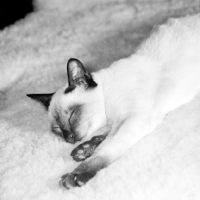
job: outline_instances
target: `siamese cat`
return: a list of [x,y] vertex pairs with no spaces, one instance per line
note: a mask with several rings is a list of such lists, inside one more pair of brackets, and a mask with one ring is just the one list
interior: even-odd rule
[[61,185],[68,189],[78,186],[82,186],[93,177],[100,170],[106,167],[116,160],[146,135],[152,132],[164,119],[168,113],[189,102],[194,98],[200,87],[200,15],[194,15],[194,16],[170,20],[156,29],[147,40],[143,42],[135,53],[129,57],[115,62],[108,69],[103,69],[94,73],[89,73],[79,59],[71,58],[67,64],[67,69],[68,83],[52,94],[29,94],[28,96],[42,103],[47,109],[51,123],[52,131],[64,138],[65,141],[73,144],[79,141],[85,141],[72,151],[71,156],[77,161],[82,161],[80,165],[73,171],[62,176],[60,182]]

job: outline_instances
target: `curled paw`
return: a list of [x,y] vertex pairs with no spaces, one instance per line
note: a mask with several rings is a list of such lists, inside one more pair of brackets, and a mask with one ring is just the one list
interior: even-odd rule
[[82,161],[91,156],[94,152],[98,145],[104,140],[106,136],[102,136],[103,135],[99,136],[96,136],[92,138],[92,139],[81,144],[74,149],[71,153],[71,155],[75,161]]
[[64,175],[60,178],[59,183],[59,185],[68,189],[70,189],[74,187],[76,187],[75,179],[76,179],[74,174],[71,174],[69,173]]
[[93,173],[86,172],[84,173],[76,173],[78,174],[72,173],[68,173],[64,175],[60,178],[59,185],[66,188],[66,189],[70,189],[76,187],[80,187],[86,184],[87,181],[91,179],[94,175]]

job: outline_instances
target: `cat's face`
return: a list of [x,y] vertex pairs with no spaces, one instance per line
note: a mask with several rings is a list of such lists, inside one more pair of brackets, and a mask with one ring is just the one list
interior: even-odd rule
[[53,94],[33,94],[28,96],[43,103],[47,109],[51,122],[51,128],[53,132],[63,137],[66,141],[70,143],[74,143],[90,135],[97,130],[106,124],[105,108],[104,107],[103,94],[100,87],[94,80],[91,74],[87,72],[83,65],[79,60],[75,59],[70,59],[67,65],[68,83]]

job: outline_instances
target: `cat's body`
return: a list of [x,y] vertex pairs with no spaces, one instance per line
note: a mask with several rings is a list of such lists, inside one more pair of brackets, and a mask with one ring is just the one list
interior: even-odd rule
[[[61,182],[65,187],[69,188],[82,185],[95,175],[97,171],[105,167],[117,159],[143,137],[154,130],[163,120],[167,113],[192,100],[199,90],[200,86],[200,14],[195,16],[171,20],[165,25],[160,26],[139,48],[136,53],[128,58],[120,60],[114,63],[109,68],[96,72],[91,75],[86,71],[78,60],[74,59],[69,60],[68,65],[68,74],[69,84],[63,87],[56,92],[49,101],[50,106],[48,106],[49,114],[53,124],[61,125],[63,132],[67,131],[66,141],[74,143],[79,140],[85,139],[88,140],[93,136],[108,135],[106,139],[97,149],[91,157],[79,165],[71,174],[67,174],[62,177]],[[70,130],[77,136],[72,140],[68,138]],[[62,120],[54,120],[57,118],[62,118]]]

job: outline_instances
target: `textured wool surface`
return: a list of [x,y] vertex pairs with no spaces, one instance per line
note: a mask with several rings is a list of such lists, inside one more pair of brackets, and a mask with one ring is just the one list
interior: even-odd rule
[[79,58],[89,70],[94,71],[107,67],[114,61],[132,54],[143,39],[148,37],[154,25],[161,24],[170,17],[178,17],[199,12],[200,8],[199,0],[175,0],[171,1],[161,0],[143,0],[139,1],[131,0],[53,0],[38,0],[34,2],[35,12],[29,15],[24,19],[0,32],[0,175],[0,200],[101,200],[133,199],[138,200],[169,200],[200,199],[200,94],[191,102],[170,113],[156,130],[141,140],[114,163],[107,168],[99,172],[97,176],[82,188],[73,189],[69,191],[59,187],[58,182],[60,176],[73,170],[78,164],[70,158],[70,153],[74,146],[68,144],[50,132],[48,116],[42,106],[32,101],[26,97],[26,93],[34,93],[53,92],[67,81],[66,70],[66,62],[71,57]]

